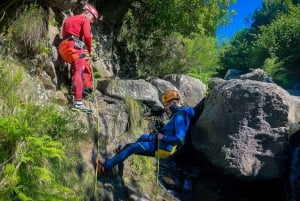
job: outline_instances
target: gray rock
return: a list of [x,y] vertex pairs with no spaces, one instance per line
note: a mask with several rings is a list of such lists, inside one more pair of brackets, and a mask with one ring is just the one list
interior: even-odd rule
[[281,177],[287,166],[287,152],[289,132],[289,121],[288,117],[289,111],[289,95],[286,91],[274,84],[248,80],[234,80],[236,79],[221,83],[212,90],[206,102],[204,110],[201,116],[194,127],[192,133],[193,142],[195,147],[201,151],[212,163],[226,173],[241,178],[254,179],[272,179]]

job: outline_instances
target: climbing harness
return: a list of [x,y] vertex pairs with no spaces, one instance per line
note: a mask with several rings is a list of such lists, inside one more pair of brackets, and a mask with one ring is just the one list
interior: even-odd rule
[[[86,54],[77,54],[79,53],[75,50],[77,49],[82,49],[84,46],[84,42],[79,39],[78,37],[74,36],[68,36],[59,44],[59,48],[58,48],[60,56],[61,56],[64,61],[71,64],[72,63],[78,58],[82,58],[86,57]],[[71,41],[71,40],[75,41],[74,47],[69,47],[69,41]]]

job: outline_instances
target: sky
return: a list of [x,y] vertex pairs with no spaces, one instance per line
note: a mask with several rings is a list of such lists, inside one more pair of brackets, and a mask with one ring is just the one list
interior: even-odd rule
[[244,28],[246,28],[250,27],[251,23],[248,22],[244,19],[248,16],[252,16],[253,12],[254,14],[255,9],[260,9],[262,5],[262,0],[236,0],[236,4],[231,4],[229,9],[232,10],[233,8],[236,12],[236,16],[235,14],[234,16],[227,26],[223,26],[218,29],[216,33],[217,35],[217,39],[220,41],[227,40],[225,39],[230,39],[235,33]]

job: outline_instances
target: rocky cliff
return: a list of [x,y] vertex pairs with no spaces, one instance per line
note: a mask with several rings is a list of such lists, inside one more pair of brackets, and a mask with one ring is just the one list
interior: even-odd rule
[[[118,30],[118,23],[128,4],[127,0],[122,2],[117,9],[103,0],[103,8],[99,11],[104,15],[98,27],[94,28],[94,37],[98,42],[94,47],[95,53],[92,57],[94,72],[100,74],[101,78],[95,81],[93,94],[85,100],[85,104],[92,108],[94,113],[90,115],[79,113],[78,117],[88,129],[86,138],[79,142],[79,156],[82,160],[81,169],[78,173],[83,180],[83,174],[91,178],[95,176],[92,158],[98,152],[106,156],[111,156],[116,146],[132,141],[141,133],[150,131],[151,127],[143,117],[147,111],[159,111],[163,109],[160,101],[161,95],[166,89],[175,88],[181,92],[183,105],[194,106],[205,98],[205,104],[204,109],[192,132],[192,146],[189,151],[180,153],[171,160],[161,161],[159,170],[160,192],[149,191],[146,186],[155,187],[156,178],[147,178],[143,175],[132,175],[132,168],[141,168],[132,165],[132,161],[126,162],[123,167],[114,170],[95,182],[95,191],[90,190],[95,180],[90,179],[89,186],[83,186],[91,200],[162,200],[202,200],[206,201],[245,200],[286,200],[293,196],[296,189],[290,190],[289,178],[291,177],[291,136],[299,135],[300,125],[300,104],[299,100],[280,87],[273,83],[268,83],[263,80],[263,71],[254,71],[249,74],[235,77],[229,80],[217,79],[212,80],[209,92],[202,82],[189,76],[176,74],[168,75],[161,79],[157,78],[150,78],[143,80],[132,80],[116,78],[115,73],[120,69],[119,62],[120,56],[116,51],[113,33]],[[62,62],[57,53],[57,48],[60,36],[60,23],[57,27],[49,25],[49,41],[52,51],[52,57],[47,61],[48,65],[41,75],[42,83],[37,91],[44,102],[54,97],[62,111],[68,110],[71,98],[70,92],[61,90],[62,83],[68,83],[70,66]],[[77,1],[49,1],[49,12],[62,22],[63,18],[72,13]],[[294,141],[293,146],[299,145]]]

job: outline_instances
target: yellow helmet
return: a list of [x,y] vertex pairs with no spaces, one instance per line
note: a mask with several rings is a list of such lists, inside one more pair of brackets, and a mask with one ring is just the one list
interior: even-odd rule
[[173,99],[180,99],[180,96],[178,91],[174,90],[169,90],[165,92],[162,97],[162,103],[164,104],[169,101]]

